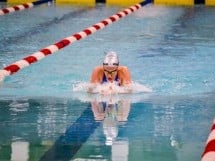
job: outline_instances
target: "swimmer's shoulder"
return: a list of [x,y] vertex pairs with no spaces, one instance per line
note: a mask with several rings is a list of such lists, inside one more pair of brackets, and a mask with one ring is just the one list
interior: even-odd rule
[[97,73],[103,72],[103,66],[97,66],[95,67],[94,68],[94,72],[99,72]]
[[98,70],[102,70],[103,68],[103,66],[95,66],[94,69]]
[[128,72],[129,70],[127,66],[119,66],[118,69],[119,72]]

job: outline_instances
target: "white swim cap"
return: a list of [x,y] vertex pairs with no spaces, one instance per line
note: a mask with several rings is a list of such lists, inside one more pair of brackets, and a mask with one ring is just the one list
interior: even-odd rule
[[104,59],[103,64],[103,65],[112,66],[118,66],[119,64],[119,60],[117,55],[116,52],[111,51],[107,53]]

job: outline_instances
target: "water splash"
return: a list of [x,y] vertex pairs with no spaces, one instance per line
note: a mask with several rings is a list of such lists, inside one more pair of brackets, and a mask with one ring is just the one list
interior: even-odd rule
[[[73,84],[73,98],[79,100],[83,102],[89,102],[93,101],[102,102],[107,102],[111,104],[113,104],[119,101],[128,100],[131,102],[140,102],[149,98],[151,93],[152,93],[152,89],[141,84],[134,82],[129,86],[127,87],[121,87],[117,85],[114,83],[109,83],[96,85],[96,86],[90,83],[83,82],[79,82],[75,84]],[[89,93],[87,89],[94,87],[93,92]]]
[[151,93],[152,91],[152,89],[151,88],[136,82],[132,82],[131,85],[125,86],[118,86],[116,82],[110,83],[98,84],[94,84],[83,82],[79,82],[75,84],[73,84],[73,91],[76,92],[82,92],[97,93],[106,95],[113,94],[121,94],[138,93]]

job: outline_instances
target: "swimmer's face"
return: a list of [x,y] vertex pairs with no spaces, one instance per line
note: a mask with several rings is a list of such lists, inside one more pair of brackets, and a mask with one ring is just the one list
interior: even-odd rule
[[103,67],[105,75],[108,80],[108,81],[113,82],[113,81],[115,78],[117,74],[118,68],[118,66],[112,66],[104,65]]

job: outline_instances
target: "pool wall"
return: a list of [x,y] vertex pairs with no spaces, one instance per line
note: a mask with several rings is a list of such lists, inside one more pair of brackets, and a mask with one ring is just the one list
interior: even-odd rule
[[[108,5],[115,5],[128,6],[136,3],[143,2],[140,0],[104,0],[55,0],[55,3],[58,4],[62,4],[85,5],[93,6],[97,3],[105,3]],[[213,0],[153,0],[154,4],[169,5],[186,5],[191,6],[189,5],[203,4],[209,6],[215,6],[215,1]],[[0,0],[1,1],[5,1],[9,3],[10,4],[18,3],[22,3],[33,2],[33,0]]]
[[204,4],[208,6],[213,6],[215,5],[215,1],[211,0],[154,0],[154,4],[159,4],[174,5],[193,5],[200,4]]

